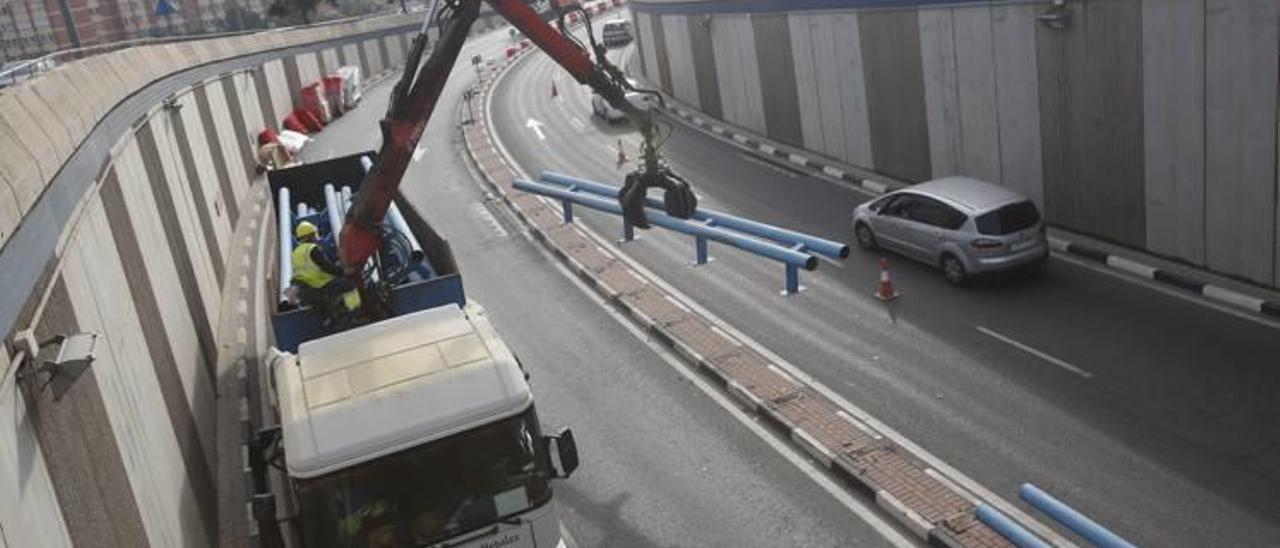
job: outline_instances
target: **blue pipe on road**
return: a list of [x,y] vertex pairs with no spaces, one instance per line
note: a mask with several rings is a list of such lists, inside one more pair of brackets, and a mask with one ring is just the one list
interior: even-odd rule
[[[649,208],[646,212],[649,222],[654,225],[690,235],[703,237],[799,268],[814,270],[817,266],[817,259],[813,255],[768,242],[759,241],[742,235],[699,223],[695,223],[669,216],[659,210]],[[581,205],[590,208],[622,216],[622,209],[616,201],[590,194],[570,191],[558,186],[518,179],[513,183],[516,189]]]
[[1052,548],[1043,541],[1014,521],[988,505],[983,504],[977,508],[976,515],[979,520],[993,529],[1020,548]]
[[1094,521],[1031,484],[1025,482],[1020,488],[1019,492],[1022,499],[1031,505],[1094,544],[1102,548],[1134,548],[1134,545]]
[[[692,217],[698,220],[710,220],[717,225],[785,244],[790,247],[801,243],[810,251],[836,259],[844,259],[849,255],[850,249],[848,245],[841,243],[712,210],[697,208]],[[566,187],[573,186],[590,193],[616,199],[620,191],[619,187],[582,179],[550,171],[543,171],[540,176],[543,181]],[[661,201],[654,198],[647,198],[649,207],[664,209]]]

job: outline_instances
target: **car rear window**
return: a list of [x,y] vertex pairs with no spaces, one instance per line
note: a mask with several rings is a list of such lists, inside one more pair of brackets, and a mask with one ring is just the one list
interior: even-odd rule
[[980,233],[990,235],[1006,235],[1033,227],[1040,221],[1040,215],[1035,205],[1029,200],[1008,205],[974,218],[976,226]]

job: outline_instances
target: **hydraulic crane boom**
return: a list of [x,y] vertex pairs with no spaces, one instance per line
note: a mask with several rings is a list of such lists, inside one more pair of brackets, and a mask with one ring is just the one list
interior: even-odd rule
[[[382,245],[379,226],[385,216],[462,46],[479,12],[481,0],[439,0],[439,6],[430,12],[408,55],[403,73],[393,90],[385,118],[381,121],[382,143],[378,158],[366,176],[347,216],[341,234],[340,257],[348,274],[357,274]],[[657,130],[650,112],[631,103],[625,95],[631,87],[618,69],[608,62],[603,49],[591,39],[596,59],[568,35],[561,12],[560,32],[551,27],[521,0],[485,0],[497,12],[570,73],[578,82],[588,85],[612,106],[628,115],[643,137],[643,167],[627,176],[623,192],[619,198],[628,222],[639,228],[648,228],[644,215],[645,195],[648,188],[657,186],[666,190],[664,201],[668,215],[687,219],[696,210],[696,198],[686,182],[661,164],[655,143]],[[438,43],[424,63],[420,61],[428,43],[427,30],[433,22],[438,25],[440,36]],[[590,18],[585,11],[577,8],[584,18],[590,33]]]

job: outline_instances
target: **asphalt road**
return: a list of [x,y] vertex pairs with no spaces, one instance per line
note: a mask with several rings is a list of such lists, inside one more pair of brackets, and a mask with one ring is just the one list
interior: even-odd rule
[[[996,278],[967,289],[950,288],[935,269],[903,259],[894,260],[892,274],[903,297],[888,307],[870,297],[876,286],[878,255],[855,251],[847,261],[801,275],[807,290],[794,297],[778,296],[784,279],[781,265],[712,244],[712,264],[692,268],[693,242],[687,237],[654,229],[620,248],[706,308],[1004,498],[1014,500],[1020,483],[1033,482],[1143,546],[1276,546],[1280,540],[1280,331],[1056,258],[1039,275]],[[546,169],[615,184],[634,164],[616,167],[618,139],[632,157],[639,139],[627,124],[611,126],[592,116],[587,94],[539,55],[514,68],[495,93],[492,113],[506,147],[528,174]],[[702,205],[838,240],[851,241],[849,218],[852,207],[870,197],[781,164],[759,160],[734,146],[673,122],[674,131],[662,150],[675,169],[693,181]],[[579,219],[606,236],[620,236],[619,219],[577,208]],[[1084,376],[1017,346],[1027,347],[1085,372]],[[531,119],[541,123],[542,138],[528,126]],[[551,82],[557,82],[558,98],[550,98]]]
[[[572,478],[555,484],[556,494],[565,522],[579,546],[885,546],[890,541],[854,515],[798,468],[697,388],[563,274],[540,247],[522,235],[519,225],[484,193],[465,166],[454,106],[475,77],[467,61],[476,52],[490,51],[503,42],[503,31],[473,39],[466,47],[440,101],[441,107],[423,135],[421,156],[411,165],[401,189],[411,203],[449,240],[460,265],[469,297],[483,305],[504,338],[531,371],[531,382],[543,425],[573,428],[583,463]],[[366,93],[363,106],[329,126],[304,153],[305,159],[321,159],[378,147],[377,120],[382,116],[391,84],[387,82]]]

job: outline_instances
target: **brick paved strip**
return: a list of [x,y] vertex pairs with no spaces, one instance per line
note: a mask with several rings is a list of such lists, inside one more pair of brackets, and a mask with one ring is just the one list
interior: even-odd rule
[[[935,479],[902,450],[810,388],[797,382],[762,356],[672,299],[667,293],[636,272],[576,225],[564,225],[561,214],[543,198],[513,190],[511,184],[517,174],[491,139],[493,129],[482,114],[476,123],[462,132],[469,157],[487,181],[538,239],[597,291],[639,322],[654,338],[674,349],[705,376],[715,381],[744,406],[846,482],[849,487],[875,501],[887,513],[934,546],[995,548],[1012,544],[975,519],[974,505],[947,485]],[[482,79],[482,105],[495,78]]]

